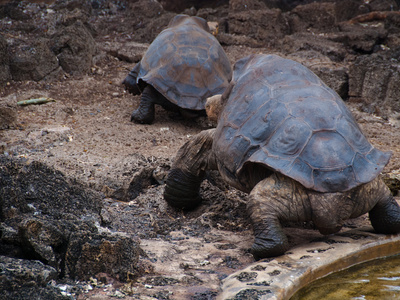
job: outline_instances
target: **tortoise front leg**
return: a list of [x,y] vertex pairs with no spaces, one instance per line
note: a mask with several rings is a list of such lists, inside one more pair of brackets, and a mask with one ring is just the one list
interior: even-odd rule
[[200,185],[204,178],[207,169],[216,169],[212,153],[212,146],[215,129],[211,129],[203,131],[196,135],[190,140],[182,146],[178,152],[174,162],[166,180],[166,185],[164,193],[164,199],[172,206],[184,209],[191,209],[202,203],[199,194]]
[[279,256],[289,249],[289,243],[281,225],[280,221],[305,221],[311,217],[311,212],[306,193],[302,187],[290,178],[274,173],[273,175],[261,181],[254,187],[249,196],[249,200],[247,208],[253,228],[255,237],[254,243],[251,249],[251,252],[256,260],[268,257]]
[[147,85],[144,89],[141,97],[139,107],[132,113],[131,117],[131,121],[138,123],[146,124],[150,124],[154,121],[155,115],[155,104],[157,100],[159,94],[151,85]]
[[134,95],[139,95],[141,92],[137,83],[138,72],[140,71],[140,61],[125,78],[122,83],[125,87],[126,90],[130,93]]

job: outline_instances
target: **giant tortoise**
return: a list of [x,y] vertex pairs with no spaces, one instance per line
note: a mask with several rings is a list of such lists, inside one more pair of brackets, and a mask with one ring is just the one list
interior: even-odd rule
[[288,240],[282,229],[281,221],[301,222],[312,221],[322,234],[331,234],[340,230],[345,220],[357,217],[368,212],[372,225],[376,232],[389,234],[400,232],[400,208],[379,175],[391,156],[391,152],[383,152],[373,147],[364,136],[354,118],[340,97],[307,68],[296,62],[273,55],[258,54],[243,58],[235,64],[232,82],[222,96],[213,96],[207,103],[207,114],[218,111],[213,104],[220,102],[222,107],[216,128],[200,132],[180,148],[167,178],[164,197],[170,205],[189,210],[200,203],[199,188],[207,170],[217,169],[227,183],[249,194],[247,208],[256,238],[251,250],[256,259],[284,254],[288,247]]
[[132,114],[131,121],[148,124],[153,122],[155,113],[155,104],[160,105],[166,109],[179,112],[185,115],[195,115],[204,113],[206,98],[223,92],[228,85],[232,75],[231,65],[223,49],[217,40],[210,32],[209,26],[205,20],[199,17],[192,17],[185,15],[177,15],[170,22],[167,29],[163,30],[151,44],[141,60],[126,77],[123,82],[127,90],[134,95],[142,94],[139,106]]

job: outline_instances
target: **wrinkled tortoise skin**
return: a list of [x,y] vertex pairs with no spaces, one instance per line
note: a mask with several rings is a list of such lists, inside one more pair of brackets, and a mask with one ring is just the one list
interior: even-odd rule
[[140,62],[135,67],[130,74],[135,80],[142,92],[147,83],[152,86],[172,103],[184,109],[195,110],[204,110],[206,99],[211,96],[223,92],[228,85],[232,75],[231,64],[223,49],[215,37],[211,33],[206,21],[202,18],[183,15],[178,15],[170,21],[167,29],[163,30],[151,44]]
[[368,142],[352,115],[340,97],[313,73],[299,63],[273,55],[253,55],[236,62],[231,88],[222,97],[225,106],[219,119],[213,146],[213,150],[219,164],[218,168],[229,180],[232,185],[244,191],[250,191],[257,179],[251,180],[248,166],[254,164],[285,175],[299,182],[307,188],[320,192],[344,192],[376,178],[390,159],[391,153],[379,151]]

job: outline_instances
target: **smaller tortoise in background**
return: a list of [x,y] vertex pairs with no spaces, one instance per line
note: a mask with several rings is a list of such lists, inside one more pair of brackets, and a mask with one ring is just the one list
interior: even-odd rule
[[[252,253],[256,259],[284,254],[289,244],[281,225],[282,221],[304,222],[312,221],[322,234],[331,234],[340,230],[345,220],[357,217],[368,212],[372,225],[378,233],[400,233],[400,208],[379,175],[391,156],[389,152],[382,152],[373,147],[364,136],[354,118],[338,95],[328,87],[313,73],[301,64],[273,55],[259,55],[243,58],[235,64],[232,82],[222,96],[215,96],[208,99],[206,109],[210,119],[212,113],[219,114],[217,127],[200,133],[184,144],[178,152],[167,178],[164,197],[170,205],[189,210],[200,203],[199,188],[207,169],[217,169],[225,181],[242,191],[249,193],[247,208],[255,235]],[[220,114],[212,105],[221,101]]]
[[167,28],[160,33],[149,47],[141,60],[126,77],[123,82],[127,90],[134,95],[142,94],[139,106],[132,114],[131,121],[148,124],[153,123],[156,103],[168,110],[177,111],[185,115],[199,114],[204,113],[206,99],[211,96],[222,93],[228,85],[232,75],[231,65],[223,49],[217,40],[211,33],[206,21],[202,18],[183,15],[177,15],[170,22]]

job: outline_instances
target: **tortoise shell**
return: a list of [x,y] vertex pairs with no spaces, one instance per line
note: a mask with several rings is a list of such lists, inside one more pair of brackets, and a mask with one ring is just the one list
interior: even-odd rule
[[202,18],[183,15],[177,15],[170,22],[167,28],[161,32],[151,44],[140,62],[132,72],[137,74],[137,85],[143,89],[143,82],[151,85],[171,102],[184,109],[197,110],[204,110],[206,98],[223,92],[228,85],[232,75],[231,64],[223,49],[215,37],[211,33],[206,21]]
[[370,181],[377,176],[388,162],[392,153],[379,151],[369,143],[341,98],[308,69],[299,63],[273,55],[252,55],[238,61],[235,65],[231,85],[222,97],[224,108],[219,118],[213,145],[213,150],[216,156],[219,170],[239,188],[246,191],[252,190],[257,173],[263,173],[258,180],[268,172],[279,172],[297,181],[307,188],[321,192],[343,192]]

